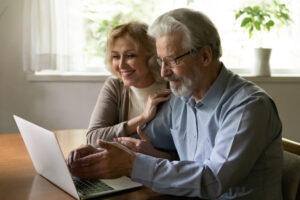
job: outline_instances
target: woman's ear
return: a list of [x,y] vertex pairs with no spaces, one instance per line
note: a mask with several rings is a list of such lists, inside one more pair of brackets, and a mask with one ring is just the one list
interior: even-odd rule
[[211,47],[209,45],[205,45],[205,47],[204,45],[200,51],[200,55],[202,60],[203,66],[209,66],[213,60],[213,53]]

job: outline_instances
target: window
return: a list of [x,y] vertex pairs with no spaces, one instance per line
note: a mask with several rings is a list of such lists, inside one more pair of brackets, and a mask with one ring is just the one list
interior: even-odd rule
[[[24,15],[24,70],[29,71],[43,73],[78,73],[106,74],[108,73],[105,69],[103,59],[107,30],[113,26],[131,20],[136,20],[143,21],[149,24],[159,15],[169,10],[181,7],[187,7],[201,11],[208,15],[215,24],[219,31],[222,41],[223,55],[220,59],[224,62],[226,66],[241,73],[249,74],[251,71],[253,56],[252,50],[255,45],[254,41],[248,39],[248,35],[243,32],[234,18],[235,14],[234,11],[246,4],[254,1],[246,0],[242,1],[238,0],[227,1],[217,0],[170,0],[166,1],[158,0],[65,0],[46,0],[42,1],[34,0],[25,1]],[[285,0],[285,2],[290,11],[291,17],[294,22],[289,27],[284,27],[279,31],[270,34],[264,42],[268,44],[272,47],[271,63],[272,73],[277,74],[300,73],[300,1]]]

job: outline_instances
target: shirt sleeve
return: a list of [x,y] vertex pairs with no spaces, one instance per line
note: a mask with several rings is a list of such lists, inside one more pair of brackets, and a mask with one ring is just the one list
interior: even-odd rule
[[[222,119],[220,119],[220,126],[219,130],[216,134],[215,143],[211,152],[210,157],[201,163],[197,160],[187,161],[169,161],[165,159],[154,158],[143,154],[137,154],[131,175],[133,180],[141,183],[155,191],[166,194],[213,199],[218,197],[226,191],[232,186],[243,183],[243,181],[249,174],[251,170],[260,170],[264,173],[273,173],[274,171],[266,169],[268,164],[261,166],[256,165],[257,159],[263,159],[262,152],[275,143],[281,142],[281,124],[277,114],[269,100],[257,97],[240,103],[224,114]],[[261,178],[256,176],[252,178],[255,183],[255,178]],[[281,153],[273,151],[267,153]]]
[[[272,188],[280,181],[281,177],[282,152],[281,137],[282,126],[275,105],[271,99],[266,96],[259,95],[248,98],[225,112],[221,121],[221,127],[215,140],[215,144],[210,157],[204,164],[210,168],[219,181],[219,186],[222,192],[226,190],[230,187],[239,184],[244,184],[245,187],[256,187],[267,179],[271,183],[262,183],[266,185],[275,183]],[[242,182],[247,179],[247,183]]]
[[119,121],[120,110],[118,106],[118,99],[121,98],[119,93],[121,93],[120,89],[117,85],[115,79],[109,78],[105,83],[102,88],[100,92],[95,106],[92,114],[87,134],[87,140],[88,144],[97,145],[97,140],[100,139],[108,141],[112,141],[114,138],[119,137],[125,136],[125,131],[124,129],[126,121],[120,122]]

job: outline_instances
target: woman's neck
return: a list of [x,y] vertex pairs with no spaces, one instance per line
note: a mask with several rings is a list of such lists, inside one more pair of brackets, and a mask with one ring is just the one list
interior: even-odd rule
[[141,83],[134,85],[133,86],[137,88],[146,88],[150,86],[154,83],[154,81],[153,77],[149,77],[148,79],[144,79]]

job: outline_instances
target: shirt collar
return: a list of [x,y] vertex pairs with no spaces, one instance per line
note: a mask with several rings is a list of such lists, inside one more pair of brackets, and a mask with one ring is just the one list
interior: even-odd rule
[[230,71],[226,69],[222,62],[221,70],[217,78],[211,86],[207,92],[201,100],[196,105],[197,108],[199,103],[199,105],[203,104],[213,109],[216,107],[219,102],[220,99],[223,94],[223,90],[224,91],[227,84]]
[[196,104],[193,97],[191,95],[186,97],[181,97],[181,98],[184,102],[189,104],[190,106],[194,107],[194,106],[198,108],[202,106],[203,105],[205,105],[210,108],[213,109],[216,107],[221,97],[226,86],[227,80],[228,82],[228,77],[230,73],[230,71],[226,69],[222,62],[221,70],[217,78],[211,86],[203,98]]

